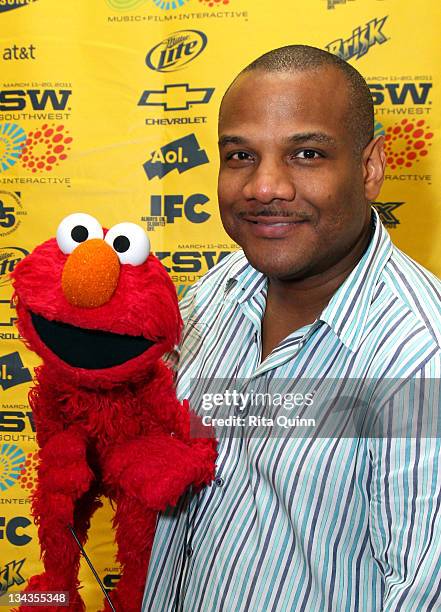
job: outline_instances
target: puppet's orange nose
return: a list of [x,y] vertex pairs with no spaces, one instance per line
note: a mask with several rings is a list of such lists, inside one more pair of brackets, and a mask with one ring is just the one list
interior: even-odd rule
[[62,288],[66,298],[72,305],[87,308],[98,307],[108,302],[112,296],[118,283],[120,267],[119,259],[115,252],[107,243],[100,239],[91,239],[82,243],[69,255],[64,267],[62,275]]

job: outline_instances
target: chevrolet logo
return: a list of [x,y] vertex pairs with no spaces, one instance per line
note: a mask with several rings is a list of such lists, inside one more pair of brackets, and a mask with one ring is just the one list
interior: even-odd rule
[[0,300],[0,327],[7,326],[12,326],[16,319],[16,311],[11,298],[10,300]]
[[138,103],[139,106],[156,106],[163,107],[165,111],[177,111],[188,110],[193,104],[205,104],[209,102],[214,92],[214,88],[190,88],[188,83],[180,84],[165,85],[164,89],[159,91],[151,90],[147,90],[143,92]]

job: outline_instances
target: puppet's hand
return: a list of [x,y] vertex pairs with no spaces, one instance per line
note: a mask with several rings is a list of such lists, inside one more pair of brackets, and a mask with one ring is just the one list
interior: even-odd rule
[[40,463],[38,471],[40,484],[48,483],[46,488],[55,493],[62,493],[77,498],[89,489],[93,474],[87,463],[85,440],[77,430],[71,428],[53,435],[40,451]]
[[169,505],[175,505],[186,489],[191,485],[200,487],[211,482],[214,478],[216,453],[212,439],[206,445],[199,440],[193,445],[189,445],[172,436],[164,434],[157,434],[142,438],[136,439],[112,449],[107,458],[104,469],[104,479],[116,493],[120,491],[141,501],[147,508],[158,511],[163,510]]

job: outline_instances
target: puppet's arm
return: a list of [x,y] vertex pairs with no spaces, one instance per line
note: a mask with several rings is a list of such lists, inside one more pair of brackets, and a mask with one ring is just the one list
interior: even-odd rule
[[[25,591],[69,591],[72,609],[80,611],[85,609],[77,589],[78,585],[79,550],[69,530],[69,525],[74,525],[80,538],[84,541],[90,516],[97,507],[96,497],[91,489],[93,474],[86,461],[86,443],[81,431],[74,427],[62,429],[62,424],[56,417],[55,404],[42,393],[35,393],[32,400],[32,406],[37,414],[36,427],[40,445],[37,487],[32,499],[32,512],[37,525],[44,568],[44,573],[31,577]],[[55,612],[57,608],[47,605],[42,612]],[[27,606],[22,606],[19,612],[27,612]],[[40,423],[44,423],[44,431],[38,429]],[[43,415],[47,415],[46,422]]]
[[135,439],[121,443],[110,449],[104,461],[104,479],[118,498],[118,491],[138,500],[147,508],[154,510],[162,510],[168,505],[174,505],[185,490],[192,484],[196,489],[211,482],[214,477],[216,454],[216,442],[213,438],[193,437],[190,427],[190,413],[187,401],[182,403],[177,400],[174,388],[172,374],[163,364],[159,364],[152,380],[139,394],[143,417],[142,435]]
[[146,431],[151,431],[153,423],[155,431],[160,431],[169,434],[173,432],[174,436],[190,445],[213,447],[214,430],[207,426],[203,426],[201,420],[191,409],[189,402],[185,399],[181,402],[177,399],[173,376],[173,372],[160,361],[156,367],[154,377],[145,388],[141,390],[140,399],[147,424]]
[[204,445],[199,443],[191,445],[181,441],[174,436],[163,434],[152,434],[145,437],[131,440],[115,447],[109,452],[104,465],[104,479],[118,498],[121,494],[138,500],[148,509],[160,511],[165,509],[168,505],[175,505],[186,489],[191,485],[197,488],[210,483],[214,477],[216,453],[213,440]]
[[57,508],[54,519],[60,518],[60,513],[66,513],[66,520],[70,517],[71,522],[73,514],[72,506],[90,487],[93,478],[93,474],[88,465],[86,455],[86,439],[82,430],[77,425],[68,425],[62,417],[62,413],[69,401],[60,391],[54,383],[46,366],[41,366],[37,371],[37,384],[28,394],[34,417],[38,442],[40,447],[39,454],[38,483],[37,491],[33,498],[33,507],[34,515],[40,526],[46,519],[47,512],[46,507],[51,504],[54,496],[62,496],[66,498],[66,503]]

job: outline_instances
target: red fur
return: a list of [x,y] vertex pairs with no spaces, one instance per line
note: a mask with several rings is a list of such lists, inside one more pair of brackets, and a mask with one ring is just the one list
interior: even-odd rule
[[[82,543],[86,542],[91,516],[100,504],[99,497],[104,494],[117,504],[114,522],[118,549],[117,558],[122,567],[122,576],[111,598],[118,612],[139,612],[158,511],[175,504],[188,486],[198,488],[210,483],[214,476],[216,442],[211,438],[191,438],[190,433],[190,414],[187,403],[181,404],[176,398],[171,371],[161,362],[161,356],[179,340],[181,321],[174,288],[161,263],[152,254],[141,266],[121,265],[118,286],[109,302],[99,307],[87,309],[72,306],[62,292],[61,277],[66,258],[53,238],[39,246],[16,267],[13,276],[19,330],[29,348],[40,355],[44,364],[36,369],[36,384],[30,392],[29,399],[33,411],[40,454],[37,488],[32,500],[33,514],[38,528],[44,572],[30,579],[27,590],[70,591],[70,611],[81,612],[85,609],[78,591],[79,550],[67,526],[73,524]],[[42,341],[33,326],[30,312],[78,327],[142,337],[156,342],[146,352],[118,366],[93,370],[72,367],[55,355]],[[60,608],[49,606],[41,608],[46,612],[55,612]],[[22,606],[20,612],[28,612],[28,607]]]

